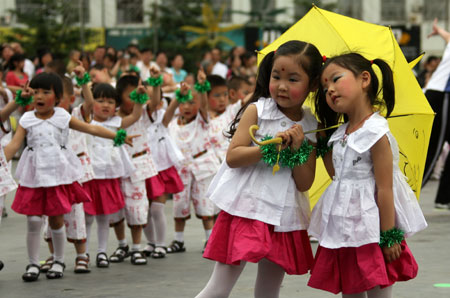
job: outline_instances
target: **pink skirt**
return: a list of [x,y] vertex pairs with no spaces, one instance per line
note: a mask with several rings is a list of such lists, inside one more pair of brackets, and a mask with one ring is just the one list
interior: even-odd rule
[[175,167],[173,166],[169,168],[158,173],[159,174],[150,178],[146,179],[146,183],[147,197],[151,200],[155,200],[164,194],[172,194],[181,192],[184,188],[184,185]]
[[418,270],[418,266],[412,254],[405,241],[402,241],[401,245],[402,253],[398,259],[390,263],[386,263],[381,249],[377,243],[373,243],[357,247],[347,247],[336,249],[330,249],[319,246],[316,255],[308,286],[318,289],[324,290],[336,294],[340,292],[344,294],[352,294],[364,292],[378,286],[382,288],[389,286],[398,281],[405,281],[416,277]]
[[75,183],[50,187],[44,187],[32,188],[21,186],[17,189],[14,201],[11,207],[16,213],[27,215],[39,215],[56,216],[65,214],[71,212],[71,205],[82,202],[86,203],[92,201],[89,195],[78,182],[74,182]]
[[306,273],[311,269],[313,262],[313,256],[307,232],[303,230],[288,232],[274,232],[274,226],[263,222],[231,215],[221,210],[213,229],[212,233],[208,241],[203,257],[226,264],[233,265],[239,265],[241,260],[256,263],[264,258],[280,266],[289,274],[301,275]]
[[116,212],[123,208],[125,204],[124,198],[120,186],[120,181],[119,177],[114,179],[97,179],[91,180],[83,184],[84,189],[91,195],[92,202],[84,204],[84,209],[87,214],[94,215],[100,215],[111,214]]

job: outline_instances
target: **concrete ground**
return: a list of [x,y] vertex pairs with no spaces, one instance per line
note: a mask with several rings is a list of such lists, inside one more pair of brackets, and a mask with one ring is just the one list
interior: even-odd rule
[[[82,275],[73,273],[75,254],[72,244],[66,245],[66,269],[64,278],[60,280],[47,280],[44,275],[40,275],[39,282],[25,283],[20,279],[28,262],[25,243],[26,229],[26,221],[24,216],[14,213],[10,208],[14,194],[9,194],[6,202],[8,217],[3,219],[0,229],[0,258],[6,265],[0,273],[0,298],[19,297],[189,297],[193,297],[204,287],[210,276],[214,263],[201,257],[204,235],[201,223],[198,219],[191,219],[186,228],[186,246],[188,250],[184,253],[172,254],[163,259],[150,259],[147,266],[133,266],[128,260],[120,264],[113,264],[107,269],[100,269],[93,266],[91,273]],[[394,297],[420,298],[427,297],[431,298],[450,297],[450,288],[437,288],[433,284],[442,283],[450,283],[450,211],[435,211],[433,202],[438,183],[432,180],[423,190],[420,203],[430,226],[426,230],[409,239],[408,243],[419,264],[419,273],[416,279],[402,283],[397,283],[394,288]],[[286,276],[281,289],[281,297],[332,297],[336,295],[306,287],[308,276]],[[248,264],[232,292],[231,297],[253,297],[253,289],[256,273],[256,264]],[[173,223],[171,219],[172,202],[168,201],[166,208],[168,223],[168,243],[173,239]],[[110,232],[108,252],[113,252],[117,245],[114,233]],[[95,257],[96,236],[94,227],[90,254]],[[43,261],[49,254],[43,240],[40,255]],[[313,252],[318,247],[313,244]]]

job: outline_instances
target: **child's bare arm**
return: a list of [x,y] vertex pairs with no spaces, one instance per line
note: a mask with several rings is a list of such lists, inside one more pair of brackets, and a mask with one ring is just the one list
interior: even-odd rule
[[[142,115],[143,111],[143,104],[145,103],[141,103],[135,102],[133,108],[132,113],[122,118],[122,123],[121,128],[126,128],[130,126],[140,119]],[[138,94],[146,94],[146,89],[141,80],[139,80],[139,82],[138,86],[136,90]]]
[[[200,99],[200,106],[199,110],[200,114],[203,118],[205,122],[208,122],[208,104],[207,93],[205,92],[203,93],[199,93]],[[204,84],[206,80],[206,75],[203,69],[201,68],[200,68],[197,75],[197,80],[199,84]]]
[[[84,115],[91,115],[94,103],[94,100],[92,92],[89,86],[90,85],[86,83],[81,85],[82,92],[84,99],[84,103],[83,101],[82,107]],[[73,71],[79,79],[83,78],[86,72],[86,71],[82,65],[82,61],[78,61],[79,65],[75,67]]]
[[19,124],[13,137],[9,144],[4,147],[4,153],[7,160],[8,161],[10,161],[19,149],[23,142],[25,138],[26,134],[26,130]]
[[14,101],[10,101],[12,102],[8,102],[8,103],[0,112],[0,119],[2,123],[10,118],[8,117],[20,106]]
[[[155,111],[161,100],[161,85],[159,86],[153,86],[152,89],[152,94],[150,98],[150,107],[151,111]],[[154,66],[151,66],[150,71],[151,77],[153,78],[157,78],[161,76],[161,74],[158,68]]]
[[175,99],[173,99],[166,110],[163,118],[162,123],[167,128],[174,115],[176,110],[179,105],[179,102]]

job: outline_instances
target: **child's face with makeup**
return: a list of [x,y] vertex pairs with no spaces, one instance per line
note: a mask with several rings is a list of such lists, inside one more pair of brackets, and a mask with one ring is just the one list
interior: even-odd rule
[[115,114],[116,105],[116,101],[114,98],[100,97],[102,98],[98,98],[94,99],[93,111],[94,119],[94,120],[103,122],[104,121],[111,117]]

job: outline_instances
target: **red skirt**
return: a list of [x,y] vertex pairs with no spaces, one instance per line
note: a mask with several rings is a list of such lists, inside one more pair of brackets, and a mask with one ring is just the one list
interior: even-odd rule
[[19,186],[16,192],[14,201],[11,207],[16,213],[27,215],[39,215],[56,216],[65,214],[71,212],[73,204],[92,201],[89,195],[78,182],[70,184],[48,187],[28,188],[30,187]]
[[249,219],[231,215],[221,210],[213,229],[212,233],[208,241],[203,257],[226,264],[233,265],[239,265],[241,260],[256,263],[265,258],[283,268],[287,274],[292,274],[299,275],[307,273],[311,269],[313,262],[313,256],[308,236],[306,230],[302,230],[289,232],[274,232],[274,226],[257,220]]
[[181,192],[184,188],[184,184],[178,174],[177,169],[173,166],[169,168],[158,173],[159,174],[150,178],[146,179],[146,183],[147,197],[152,200],[156,200],[156,199],[164,194],[172,194]]
[[86,191],[91,195],[92,202],[84,204],[84,209],[87,214],[94,215],[100,215],[111,214],[116,212],[123,208],[125,204],[124,198],[120,186],[120,181],[119,177],[114,179],[94,179],[84,183],[83,186]]
[[381,249],[377,243],[373,243],[357,247],[347,247],[336,249],[330,249],[319,246],[316,255],[308,286],[327,291],[336,294],[340,292],[344,294],[352,294],[364,292],[378,286],[382,288],[389,286],[398,281],[405,281],[416,277],[418,270],[418,266],[412,254],[405,241],[402,241],[401,245],[402,253],[398,259],[390,263],[386,263]]

